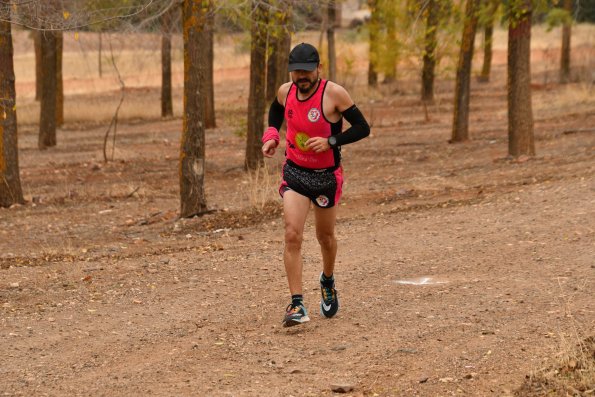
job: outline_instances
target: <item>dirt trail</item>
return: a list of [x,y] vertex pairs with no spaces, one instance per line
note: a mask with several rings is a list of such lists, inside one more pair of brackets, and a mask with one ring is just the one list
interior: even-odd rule
[[[215,212],[200,219],[177,220],[177,160],[180,120],[121,125],[115,163],[101,164],[102,127],[61,131],[58,148],[38,153],[35,132],[26,130],[21,138],[22,179],[30,204],[0,211],[0,395],[118,395],[309,396],[332,395],[331,383],[352,384],[352,396],[445,395],[509,395],[530,371],[547,366],[595,328],[594,276],[595,198],[595,138],[592,133],[563,134],[564,130],[595,124],[595,113],[582,105],[536,117],[537,158],[518,162],[506,160],[505,95],[493,84],[473,88],[472,142],[449,146],[450,112],[447,105],[431,108],[431,121],[426,123],[414,93],[361,106],[375,109],[373,134],[369,139],[345,148],[346,187],[338,223],[339,253],[336,279],[342,306],[338,316],[330,321],[318,316],[320,257],[309,218],[305,244],[305,301],[314,319],[307,325],[287,330],[279,326],[288,295],[282,261],[283,234],[278,198],[259,211],[249,206],[249,180],[241,170],[244,142],[225,125],[208,133],[207,197]],[[280,160],[270,162],[273,191]],[[555,98],[558,88],[539,94],[541,99]],[[446,92],[439,103],[448,104]]]

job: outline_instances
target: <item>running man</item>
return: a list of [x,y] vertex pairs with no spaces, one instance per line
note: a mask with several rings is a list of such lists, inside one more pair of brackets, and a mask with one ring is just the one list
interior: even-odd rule
[[[292,82],[285,83],[279,88],[277,97],[272,103],[269,113],[269,126],[263,135],[262,153],[268,158],[274,155],[280,139],[279,133],[283,120],[287,120],[285,160],[283,167],[283,180],[278,191],[283,199],[285,230],[284,262],[292,299],[286,310],[283,325],[289,327],[310,321],[303,302],[302,281],[302,261],[301,250],[304,228],[310,204],[314,204],[316,235],[321,248],[323,267],[320,277],[320,282],[322,297],[320,306],[321,314],[328,318],[334,317],[340,307],[335,285],[334,271],[337,248],[335,233],[337,206],[342,193],[343,171],[341,164],[341,146],[355,142],[369,135],[370,127],[346,90],[340,85],[320,78],[321,68],[319,54],[314,46],[302,42],[291,50],[289,57],[289,70]],[[352,125],[342,133],[342,121],[343,117]]]

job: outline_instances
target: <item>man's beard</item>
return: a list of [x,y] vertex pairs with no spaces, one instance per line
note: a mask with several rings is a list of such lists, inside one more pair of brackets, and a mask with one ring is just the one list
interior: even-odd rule
[[[296,81],[296,85],[300,93],[305,94],[309,93],[310,91],[314,86],[318,80],[318,78],[312,80],[306,79],[308,78],[304,78]],[[310,83],[306,86],[299,85],[305,82],[306,82]]]

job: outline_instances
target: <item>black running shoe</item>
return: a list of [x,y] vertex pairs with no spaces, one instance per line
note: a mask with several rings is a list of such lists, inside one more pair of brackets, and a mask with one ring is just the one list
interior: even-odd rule
[[283,327],[289,327],[301,324],[310,321],[306,308],[303,304],[298,305],[288,304],[283,322]]
[[320,278],[321,293],[322,297],[320,306],[321,314],[326,317],[329,318],[333,317],[337,312],[339,308],[339,303],[336,288],[335,290],[334,278],[330,284],[330,287],[328,283],[325,285],[323,282],[323,273],[321,273]]

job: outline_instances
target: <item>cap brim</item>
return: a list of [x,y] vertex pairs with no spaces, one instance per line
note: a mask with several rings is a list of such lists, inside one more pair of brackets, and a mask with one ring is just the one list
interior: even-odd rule
[[319,63],[292,63],[294,64],[289,64],[288,69],[289,72],[296,71],[296,70],[313,71],[317,68],[318,64]]

